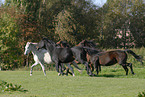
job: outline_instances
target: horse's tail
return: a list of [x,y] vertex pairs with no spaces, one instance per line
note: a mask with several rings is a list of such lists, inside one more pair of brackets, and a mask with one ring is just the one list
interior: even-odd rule
[[141,61],[141,64],[143,64],[142,59],[142,57],[134,53],[132,50],[126,49],[125,51],[130,54],[134,56],[136,60],[137,59],[140,63]]

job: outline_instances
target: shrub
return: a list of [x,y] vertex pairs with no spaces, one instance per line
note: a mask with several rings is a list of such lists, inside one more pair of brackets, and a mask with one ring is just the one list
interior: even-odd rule
[[13,85],[15,84],[4,82],[6,81],[1,81],[0,86],[0,92],[6,92],[7,91],[11,92],[15,91],[26,92],[28,90],[24,90],[21,85]]
[[140,92],[138,95],[138,97],[145,97],[145,90],[144,92]]

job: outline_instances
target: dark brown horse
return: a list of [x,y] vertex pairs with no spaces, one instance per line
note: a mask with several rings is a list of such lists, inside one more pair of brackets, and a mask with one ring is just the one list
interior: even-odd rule
[[[99,73],[99,68],[101,71],[101,67],[99,66],[110,66],[115,64],[118,63],[123,67],[126,72],[126,75],[128,75],[128,70],[127,66],[129,66],[131,70],[131,73],[134,74],[132,66],[132,63],[127,63],[127,53],[132,54],[134,57],[135,58],[143,64],[142,59],[141,57],[137,55],[131,50],[125,49],[127,50],[117,50],[107,51],[101,52],[93,48],[88,48],[86,47],[86,49],[88,57],[88,61],[92,63],[90,64],[94,64],[97,74]],[[90,43],[87,44],[87,40],[83,41],[80,43],[83,44],[85,46],[88,46],[92,43],[88,44]]]
[[[75,62],[78,63],[84,64],[86,66],[87,74],[91,75],[90,76],[94,75],[92,72],[90,67],[92,66],[89,66],[88,62],[87,61],[86,53],[85,49],[81,46],[77,45],[79,46],[75,46],[71,48],[74,54],[75,58]],[[66,48],[71,46],[65,41],[60,41],[55,44],[57,44],[61,46],[62,48]]]
[[[61,41],[61,40],[56,43],[56,44],[61,47],[64,48],[69,48],[71,46],[65,41]],[[68,75],[68,73],[72,75],[71,71],[70,73],[68,66],[66,69],[66,73],[64,74]],[[76,65],[74,65],[78,71],[81,73],[82,71],[82,69],[81,69]],[[77,64],[79,62],[77,61],[75,59],[73,64]],[[72,63],[71,62],[71,64],[72,64]],[[76,66],[77,66],[78,67],[76,67]]]

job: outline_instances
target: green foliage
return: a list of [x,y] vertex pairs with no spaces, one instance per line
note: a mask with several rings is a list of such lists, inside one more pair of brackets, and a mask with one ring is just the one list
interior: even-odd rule
[[[103,38],[102,42],[103,40],[102,46],[107,48],[110,47],[118,47],[122,48],[122,47],[126,48],[139,47],[144,46],[144,40],[143,42],[145,35],[144,37],[143,31],[144,33],[144,26],[143,28],[144,23],[143,23],[145,19],[144,13],[143,10],[144,12],[145,5],[143,2],[143,0],[129,0],[131,1],[125,0],[107,0],[107,2],[100,11],[100,12],[102,15],[101,19],[102,23],[100,24],[101,26],[100,31]],[[118,33],[121,33],[121,38],[115,36],[118,36]],[[130,35],[127,35],[128,32],[130,32]]]
[[8,83],[4,81],[0,81],[0,93],[3,92],[7,92],[5,91],[11,92],[15,91],[26,92],[28,90],[24,90],[21,85],[17,86],[19,85],[15,85],[11,83]]
[[[16,16],[14,8],[16,7],[11,7],[13,8],[7,8],[2,10],[4,10],[8,13],[3,12],[1,13],[0,18],[0,25],[2,29],[0,29],[0,48],[1,50],[0,55],[2,63],[4,63],[8,66],[3,67],[5,68],[1,67],[4,69],[12,69],[14,67],[18,67],[18,65],[20,62],[18,60],[18,56],[19,56],[21,52],[20,49],[17,44],[19,43],[16,41],[20,40],[16,37],[18,37],[20,33],[19,32],[19,28],[16,22],[16,17],[14,16]],[[12,11],[9,11],[10,10]],[[10,59],[12,60],[9,60]]]
[[[107,0],[107,2],[102,8],[96,7],[98,6],[93,5],[92,0],[5,0],[5,4],[1,5],[0,8],[0,58],[2,69],[13,69],[21,67],[26,65],[25,62],[26,58],[23,54],[25,45],[27,41],[37,42],[41,40],[44,36],[56,42],[59,40],[64,40],[68,42],[73,46],[77,44],[84,39],[94,40],[95,42],[100,44],[100,47],[105,48],[120,48],[125,47],[123,48],[141,47],[145,45],[144,36],[145,27],[144,26],[145,19],[144,12],[145,5],[142,0],[129,0],[131,1],[125,0]],[[128,30],[131,33],[128,37],[126,34]],[[121,38],[117,37],[118,33],[123,36]],[[31,56],[30,60],[31,62],[33,58]]]
[[138,97],[145,97],[145,92],[140,92],[138,95]]

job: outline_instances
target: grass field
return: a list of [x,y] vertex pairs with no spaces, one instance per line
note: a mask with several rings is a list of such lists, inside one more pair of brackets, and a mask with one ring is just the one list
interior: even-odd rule
[[110,67],[102,67],[102,72],[96,77],[89,77],[86,73],[86,71],[83,71],[81,75],[78,71],[75,71],[76,76],[74,77],[70,75],[68,76],[57,76],[57,72],[55,71],[47,71],[47,76],[44,76],[42,71],[35,71],[33,72],[33,76],[29,76],[29,71],[20,70],[12,71],[0,71],[0,80],[6,81],[6,82],[15,84],[20,85],[28,92],[13,91],[15,92],[0,92],[0,97],[137,97],[139,93],[139,92],[143,92],[145,89],[145,69],[143,66],[139,68],[134,68],[134,73],[135,71],[136,75],[132,75],[129,70],[129,75],[127,76],[126,77],[125,72],[121,66],[112,66]]
[[[78,71],[75,70],[75,77],[71,76],[72,75],[66,76],[57,76],[57,72],[55,71],[48,71],[48,68],[47,71],[47,76],[44,76],[44,75],[39,64],[35,69],[34,67],[33,76],[29,76],[30,72],[29,73],[30,68],[22,68],[18,70],[10,71],[0,71],[0,85],[1,83],[2,81],[6,81],[6,82],[18,85],[22,85],[23,89],[27,90],[27,92],[17,91],[13,91],[9,92],[9,91],[4,92],[0,91],[0,97],[137,97],[140,92],[145,92],[145,66],[136,61],[131,55],[129,55],[128,62],[129,62],[133,63],[133,67],[134,71],[137,74],[133,75],[131,74],[129,68],[129,74],[127,77],[124,70],[120,65],[116,65],[108,67],[102,67],[102,70],[97,77],[91,77],[87,75],[85,70],[84,70],[81,75]],[[134,53],[141,55],[145,60],[145,48],[141,48],[137,49],[133,48],[135,49],[131,49],[136,52]],[[0,86],[0,90],[1,90],[1,86]],[[79,65],[82,66],[83,68],[83,65]]]

